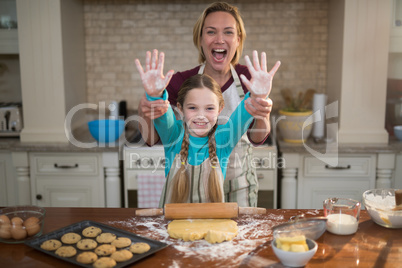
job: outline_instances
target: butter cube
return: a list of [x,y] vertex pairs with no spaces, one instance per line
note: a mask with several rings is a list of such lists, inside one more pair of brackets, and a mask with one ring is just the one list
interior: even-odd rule
[[285,251],[299,252],[303,252],[308,251],[308,246],[306,242],[306,239],[304,235],[298,235],[300,236],[286,237],[280,237],[276,239],[277,248],[278,248]]

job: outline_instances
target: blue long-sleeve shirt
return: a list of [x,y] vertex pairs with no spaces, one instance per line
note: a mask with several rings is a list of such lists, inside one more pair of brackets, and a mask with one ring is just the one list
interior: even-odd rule
[[[235,110],[226,124],[218,126],[215,133],[216,148],[216,152],[224,178],[226,178],[226,173],[229,156],[236,145],[248,128],[253,118],[245,108],[244,103],[249,97],[250,93],[247,93],[242,101]],[[176,155],[180,153],[181,148],[184,135],[184,126],[182,120],[177,120],[171,105],[165,114],[157,119],[153,120],[154,125],[159,135],[164,147],[166,161],[165,172],[165,176],[167,176],[174,161]],[[196,166],[200,164],[209,157],[208,136],[204,137],[197,137],[189,135],[189,143],[188,158],[187,162],[191,165]],[[161,97],[152,97],[147,95],[147,100],[168,99],[168,94],[165,89]]]

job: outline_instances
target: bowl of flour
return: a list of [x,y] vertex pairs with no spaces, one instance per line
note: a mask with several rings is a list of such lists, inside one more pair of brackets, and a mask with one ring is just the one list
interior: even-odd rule
[[376,223],[382,226],[389,228],[402,228],[402,210],[394,210],[395,206],[395,189],[371,189],[373,190],[368,190],[363,193],[363,201],[364,205],[372,220]]

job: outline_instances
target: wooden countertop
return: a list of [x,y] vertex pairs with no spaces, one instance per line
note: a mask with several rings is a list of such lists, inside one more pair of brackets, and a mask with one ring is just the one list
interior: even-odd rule
[[[136,263],[134,267],[277,267],[283,267],[274,254],[270,245],[272,234],[271,228],[276,225],[288,221],[291,216],[303,214],[307,217],[322,216],[323,210],[296,210],[269,209],[265,215],[251,216],[242,216],[236,219],[239,227],[239,234],[233,241],[211,245],[205,241],[185,242],[169,238],[166,231],[167,221],[162,217],[134,217],[135,209],[131,208],[46,208],[47,212],[44,229],[44,234],[83,220],[92,220],[125,230],[169,244],[166,248]],[[318,251],[306,267],[399,267],[402,262],[402,233],[400,229],[388,229],[380,226],[371,221],[367,213],[363,209],[360,219],[359,229],[354,235],[346,236],[339,236],[325,232],[318,240]],[[71,267],[70,263],[55,258],[22,244],[8,244],[0,243],[0,261],[2,267]]]

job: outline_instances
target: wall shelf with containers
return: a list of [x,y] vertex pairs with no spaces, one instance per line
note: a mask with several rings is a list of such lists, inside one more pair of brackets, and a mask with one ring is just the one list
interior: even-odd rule
[[392,53],[402,53],[402,0],[393,0],[392,7],[391,23],[390,38],[390,45],[389,52]]

